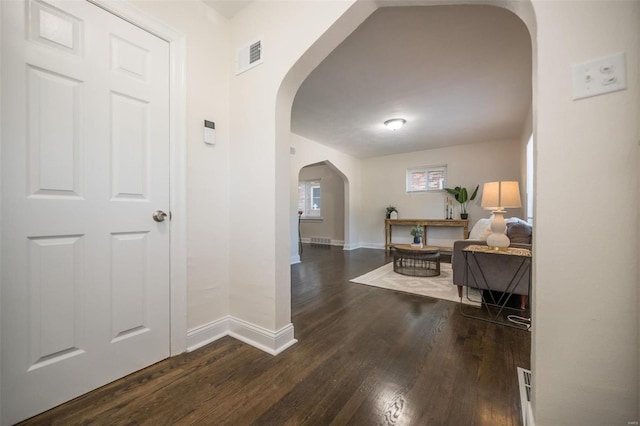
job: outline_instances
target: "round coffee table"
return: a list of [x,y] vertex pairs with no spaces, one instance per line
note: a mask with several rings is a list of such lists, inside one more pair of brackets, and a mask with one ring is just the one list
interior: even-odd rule
[[438,247],[428,246],[419,247],[408,244],[395,244],[393,247],[393,271],[403,275],[412,276],[428,277],[440,275],[440,255]]

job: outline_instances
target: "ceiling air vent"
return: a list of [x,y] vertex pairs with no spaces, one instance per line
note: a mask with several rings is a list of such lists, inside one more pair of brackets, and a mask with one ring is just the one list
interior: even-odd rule
[[263,39],[261,38],[244,46],[237,51],[237,66],[236,75],[240,74],[258,65],[263,63]]

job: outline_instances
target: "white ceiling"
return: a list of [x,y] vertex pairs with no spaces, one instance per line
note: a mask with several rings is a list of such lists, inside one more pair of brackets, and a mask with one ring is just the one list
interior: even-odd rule
[[[519,138],[531,103],[531,41],[525,26],[516,16],[501,8],[486,6],[387,7],[378,9],[319,65],[302,84],[295,98],[292,111],[292,132],[360,158],[388,155],[454,145]],[[383,122],[396,116],[408,120],[403,129],[393,132],[384,127]]]
[[201,0],[206,4],[211,7],[224,16],[230,20],[236,14],[243,8],[253,1],[251,0]]

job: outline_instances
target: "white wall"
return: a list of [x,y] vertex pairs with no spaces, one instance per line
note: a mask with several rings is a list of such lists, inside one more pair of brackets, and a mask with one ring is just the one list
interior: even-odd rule
[[[535,258],[533,383],[535,420],[537,425],[578,424],[582,425],[625,424],[639,421],[638,261],[639,243],[638,213],[638,155],[640,104],[638,73],[640,25],[640,1],[597,1],[563,2],[536,1],[538,63],[536,157],[536,231],[534,235]],[[576,101],[572,100],[571,65],[621,51],[626,53],[627,90]]]
[[[264,64],[240,75],[231,77],[231,124],[232,128],[231,151],[231,227],[233,234],[230,243],[231,253],[230,274],[230,313],[234,316],[274,332],[282,330],[290,325],[290,280],[291,224],[294,212],[292,208],[289,157],[291,104],[297,87],[283,94],[282,83],[296,62],[309,48],[351,5],[352,1],[334,1],[330,2],[254,2],[240,12],[232,21],[232,52],[259,36],[264,36]],[[251,256],[247,256],[246,241],[252,241]],[[334,42],[320,50],[336,48]]]
[[[163,21],[167,25],[186,35],[186,69],[187,107],[188,229],[187,243],[188,257],[187,323],[189,330],[208,323],[228,314],[229,251],[229,135],[229,49],[230,31],[228,21],[201,2],[164,2],[134,1],[135,6]],[[204,119],[216,122],[217,142],[215,146],[204,145],[202,138]]]
[[301,222],[301,231],[302,239],[305,241],[312,237],[323,237],[330,238],[334,244],[344,244],[344,239],[345,183],[341,175],[326,164],[320,165],[308,166],[301,168],[298,180],[321,180],[321,219],[303,219]]
[[[444,206],[447,196],[452,197],[444,191],[421,193],[406,193],[406,169],[415,167],[434,165],[447,165],[447,187],[464,186],[471,192],[476,185],[480,185],[476,199],[468,203],[470,227],[479,219],[489,217],[490,213],[480,207],[482,187],[485,182],[500,180],[519,180],[521,176],[520,165],[520,146],[517,140],[453,146],[410,153],[371,158],[362,160],[362,202],[361,229],[362,244],[367,247],[376,248],[384,248],[384,222],[386,205],[394,205],[398,210],[399,218],[410,218],[441,219],[445,218]],[[434,245],[453,246],[453,241],[463,238],[462,229],[429,229],[427,242]],[[404,230],[394,227],[394,242],[401,243],[410,242],[409,229]],[[522,209],[509,209],[507,216],[522,217]],[[454,218],[459,219],[459,204],[454,199],[455,211]]]

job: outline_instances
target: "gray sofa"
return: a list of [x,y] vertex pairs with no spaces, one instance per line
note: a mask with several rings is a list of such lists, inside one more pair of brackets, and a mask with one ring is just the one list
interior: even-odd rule
[[[481,265],[483,274],[491,290],[504,292],[518,269],[522,258],[507,256],[478,254],[477,258]],[[486,245],[486,241],[478,240],[463,240],[454,242],[452,258],[453,284],[458,286],[458,294],[462,296],[462,288],[465,284],[465,260],[462,250],[469,245]],[[532,235],[532,227],[528,223],[518,219],[508,223],[506,232],[511,241],[510,247],[531,249]],[[511,287],[510,293],[520,295],[520,308],[525,310],[528,298],[530,283],[530,274],[525,271],[521,270],[516,279],[515,285]],[[467,286],[482,289],[487,289],[481,279],[480,271],[474,262],[470,262],[470,271]]]

